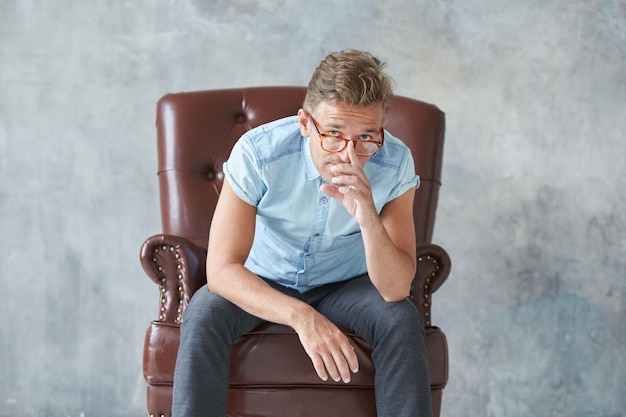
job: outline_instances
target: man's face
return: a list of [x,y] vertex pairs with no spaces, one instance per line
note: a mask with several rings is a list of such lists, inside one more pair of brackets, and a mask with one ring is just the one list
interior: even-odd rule
[[[312,119],[314,118],[320,133],[343,137],[352,140],[356,140],[369,138],[376,139],[382,127],[383,119],[382,105],[379,103],[368,106],[353,106],[340,102],[321,102],[311,116],[301,108],[298,113],[300,124],[300,129],[303,136],[308,137],[313,161],[322,178],[329,183],[333,175],[330,170],[333,165],[351,162],[348,152],[348,147],[339,152],[327,152],[322,148],[318,133]],[[369,160],[370,156],[358,156],[363,165]]]

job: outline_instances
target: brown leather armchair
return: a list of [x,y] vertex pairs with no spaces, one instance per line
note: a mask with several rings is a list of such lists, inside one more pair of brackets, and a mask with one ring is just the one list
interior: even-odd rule
[[[223,179],[222,164],[228,157],[232,146],[243,133],[253,127],[284,116],[295,115],[303,103],[305,87],[256,87],[250,88],[167,94],[157,104],[158,154],[162,233],[148,238],[141,248],[140,259],[145,272],[159,287],[158,318],[149,325],[145,340],[143,368],[147,387],[148,415],[170,416],[173,375],[179,340],[179,328],[184,310],[195,291],[206,282],[205,263],[209,228]],[[317,376],[294,331],[284,326],[267,323],[237,341],[232,351],[231,377],[228,416],[262,416],[283,417],[316,416],[365,417],[376,415],[373,377],[375,371],[370,358],[370,349],[363,340],[347,331],[359,357],[360,369],[349,384],[321,381]],[[448,380],[448,354],[445,334],[432,324],[431,310],[432,294],[445,282],[450,270],[450,260],[444,249],[431,243],[441,175],[445,122],[445,115],[435,106],[397,95],[389,113],[386,129],[402,139],[412,150],[417,173],[421,176],[421,185],[416,193],[414,205],[418,266],[412,288],[411,298],[425,319],[434,416],[439,416],[443,389]]]

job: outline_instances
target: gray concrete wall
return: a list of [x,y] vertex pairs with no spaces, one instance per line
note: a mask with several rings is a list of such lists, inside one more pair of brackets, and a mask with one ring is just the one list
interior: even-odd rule
[[397,93],[436,103],[448,114],[445,172],[434,240],[449,250],[454,265],[452,275],[434,299],[434,322],[446,330],[450,349],[450,381],[444,395],[443,416],[560,416],[613,417],[626,415],[626,195],[626,116],[626,3],[622,0],[439,0],[333,1],[191,0],[177,1],[1,0],[0,9],[0,234],[3,244],[0,280],[0,416],[144,416],[144,385],[141,372],[143,335],[149,321],[157,315],[157,288],[144,276],[137,258],[142,240],[159,231],[154,119],[156,100],[167,92],[242,86],[306,83],[315,65],[327,52],[349,47],[367,49],[389,62],[388,69],[397,82]]

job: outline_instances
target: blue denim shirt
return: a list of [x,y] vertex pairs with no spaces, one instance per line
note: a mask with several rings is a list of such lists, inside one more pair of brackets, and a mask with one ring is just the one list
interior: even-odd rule
[[[256,208],[256,226],[253,244],[245,265],[253,273],[299,291],[304,292],[321,285],[345,280],[366,273],[366,264],[364,246],[358,223],[339,202],[319,191],[323,181],[312,160],[308,138],[301,136],[297,115],[263,125],[249,131],[238,140],[224,166],[225,176],[237,196]],[[370,182],[375,204],[379,214],[386,203],[405,193],[410,188],[419,186],[419,177],[415,174],[413,161],[409,148],[399,140],[385,131],[385,143],[363,168]]]

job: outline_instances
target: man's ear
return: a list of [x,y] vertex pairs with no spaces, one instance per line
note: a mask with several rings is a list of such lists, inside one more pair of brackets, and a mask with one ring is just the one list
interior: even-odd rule
[[299,124],[301,135],[308,138],[310,136],[309,127],[309,117],[307,113],[303,109],[299,109],[297,115],[299,120]]

